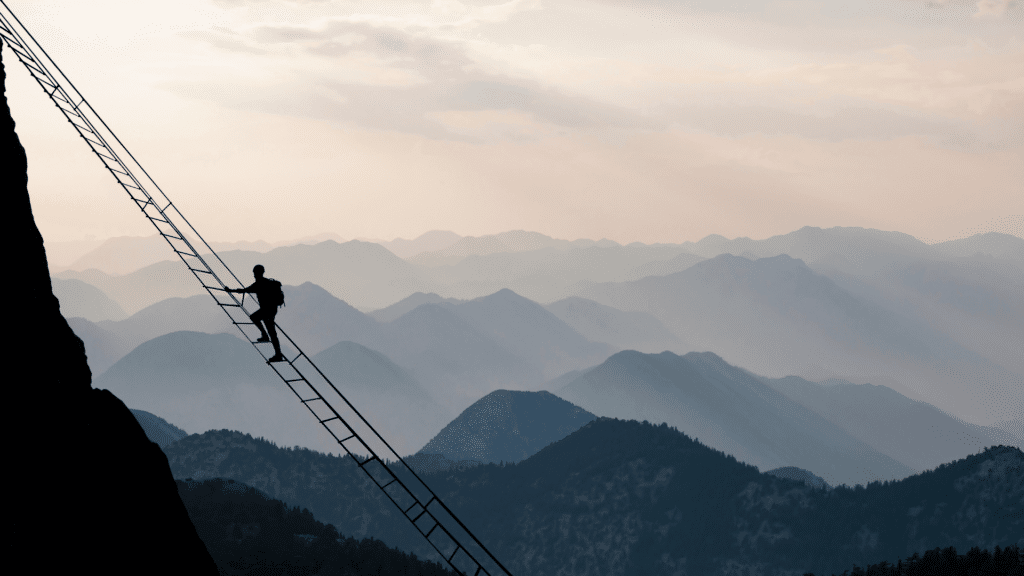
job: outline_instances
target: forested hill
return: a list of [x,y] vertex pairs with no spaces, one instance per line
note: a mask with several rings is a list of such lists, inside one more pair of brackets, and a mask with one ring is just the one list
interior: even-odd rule
[[177,480],[178,491],[198,532],[223,575],[260,574],[317,574],[321,576],[364,576],[384,574],[399,576],[451,576],[452,572],[438,563],[425,561],[388,547],[379,540],[369,539],[358,540],[340,535],[334,526],[317,521],[307,509],[288,508],[282,501],[271,499],[254,488],[229,480],[216,479],[199,482]]
[[[826,574],[905,557],[941,546],[962,550],[1024,544],[1024,454],[1017,448],[997,447],[897,482],[819,491],[798,482],[764,474],[665,425],[599,418],[520,463],[502,466],[490,464],[424,478],[442,499],[514,574],[548,575],[569,571],[575,574],[716,573],[726,569],[762,571],[765,575],[810,572]],[[404,532],[397,512],[348,460],[304,451],[286,451],[237,433],[223,432],[188,437],[169,447],[168,456],[176,477],[225,477],[256,486],[292,505],[307,506],[326,521],[346,523],[363,533],[342,529],[345,534],[401,539],[402,548],[427,557],[421,537],[410,527]],[[325,513],[314,511],[313,500]]]

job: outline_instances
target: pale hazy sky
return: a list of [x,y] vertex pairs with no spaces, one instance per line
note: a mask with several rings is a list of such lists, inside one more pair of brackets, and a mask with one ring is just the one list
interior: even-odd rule
[[[1024,236],[1024,6],[1016,0],[550,0],[395,2],[317,0],[5,0],[177,205],[209,240],[280,240],[329,231],[344,237],[411,238],[435,228],[472,236],[524,228],[560,238],[608,238],[621,242],[681,242],[712,234],[761,238],[810,226],[857,226],[904,231],[931,243],[992,229]],[[38,224],[48,241],[153,233],[148,224],[8,50],[8,98],[29,156],[31,197]]]

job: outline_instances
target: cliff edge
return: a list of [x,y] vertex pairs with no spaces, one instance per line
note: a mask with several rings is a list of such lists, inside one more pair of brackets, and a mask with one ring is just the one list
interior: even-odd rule
[[84,344],[70,328],[52,291],[43,240],[33,218],[28,191],[27,158],[16,132],[6,95],[6,70],[0,53],[0,85],[3,95],[0,105],[0,182],[9,208],[3,211],[5,248],[11,261],[6,268],[4,299],[15,320],[8,324],[8,360],[21,363],[24,371],[10,368],[6,384],[6,438],[14,453],[6,475],[14,506],[9,554],[22,557],[40,573],[97,568],[105,574],[169,573],[218,575],[215,563],[197,534],[179,495],[166,458],[158,446],[150,441],[128,408],[109,391],[93,389]]

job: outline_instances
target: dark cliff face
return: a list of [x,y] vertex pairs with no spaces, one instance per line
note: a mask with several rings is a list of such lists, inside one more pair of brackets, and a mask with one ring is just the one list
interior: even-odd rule
[[28,562],[41,572],[78,571],[96,567],[106,574],[139,573],[217,574],[216,566],[199,537],[178,494],[166,457],[156,444],[150,442],[129,409],[108,390],[93,390],[83,342],[77,338],[60,312],[58,299],[52,293],[43,241],[33,219],[27,187],[27,159],[17,135],[6,97],[6,71],[0,58],[0,78],[4,96],[0,105],[0,188],[5,206],[2,213],[7,258],[4,299],[14,322],[7,323],[7,360],[21,364],[20,376],[5,379],[6,439],[14,457],[5,475],[14,506],[9,555]]

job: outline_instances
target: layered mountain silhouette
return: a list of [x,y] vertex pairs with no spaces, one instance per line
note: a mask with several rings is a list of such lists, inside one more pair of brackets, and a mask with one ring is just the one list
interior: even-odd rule
[[411,374],[380,353],[353,342],[343,341],[313,356],[313,361],[359,412],[399,454],[410,454],[450,421],[454,413],[435,399]]
[[544,390],[538,392],[497,390],[488,394],[473,404],[447,425],[420,450],[417,454],[439,454],[452,461],[470,460],[482,463],[517,462],[528,458],[546,446],[563,438],[596,417],[592,414]]
[[682,357],[668,351],[654,355],[625,350],[553,393],[596,415],[668,424],[714,448],[721,450],[763,470],[786,466],[805,468],[822,477],[830,484],[865,484],[872,481],[903,478],[914,472],[910,467],[875,450],[820,415],[776,391],[745,371],[730,365],[713,353],[690,353]]
[[[487,393],[500,388],[535,389],[555,374],[597,364],[617,349],[608,345],[589,341],[543,307],[508,290],[472,301],[441,300],[438,304],[421,304],[385,324],[359,311],[309,281],[299,286],[284,286],[286,306],[279,311],[277,321],[311,358],[341,342],[350,342],[377,352],[404,369],[430,396],[442,402],[452,416]],[[78,317],[72,323],[90,350],[90,368],[100,375],[138,346],[173,332],[200,332],[208,334],[236,334],[236,330],[207,295],[187,298],[171,298],[145,308],[125,320],[91,323]],[[438,426],[429,435],[436,433],[445,422],[437,422],[433,416],[426,419]]]
[[[1008,261],[980,255],[949,260],[920,259],[890,266],[869,275],[851,275],[827,269],[821,271],[858,298],[898,311],[947,336],[960,345],[1018,374],[1024,374],[1024,356],[1018,353],[1024,346],[1024,300],[1020,295],[1024,279],[1024,264],[1012,265]],[[1024,245],[1024,240],[1017,239],[1015,244]]]
[[161,336],[139,346],[94,380],[94,385],[111,391],[124,401],[128,407],[156,414],[185,429],[198,432],[223,428],[248,430],[282,444],[310,446],[326,452],[340,450],[331,438],[311,417],[291,392],[266,366],[251,345],[232,335],[181,331]]
[[766,376],[802,375],[814,379],[838,375],[852,381],[870,381],[888,386],[911,398],[922,399],[967,420],[983,423],[1006,418],[1020,412],[1024,399],[1020,394],[1023,378],[922,323],[852,295],[830,279],[809,269],[803,262],[784,255],[754,261],[726,254],[698,263],[684,271],[664,277],[650,277],[635,282],[596,284],[587,289],[588,298],[619,309],[643,311],[655,315],[693,348],[715,351],[731,362]]
[[432,252],[445,249],[459,241],[463,237],[451,231],[432,230],[424,233],[413,239],[397,238],[389,241],[358,238],[356,239],[379,244],[399,257],[405,259],[412,257],[424,252]]
[[131,410],[132,414],[142,427],[148,439],[162,447],[162,448],[187,436],[188,433],[163,419],[151,413],[141,410]]
[[912,400],[884,386],[866,384],[860,385],[844,382],[825,384],[810,382],[798,377],[789,377],[780,379],[759,378],[767,385],[836,424],[852,436],[868,444],[878,451],[918,470],[925,470],[978,452],[990,446],[1002,444],[1022,447],[1019,439],[998,428],[979,426],[959,420],[927,403]]
[[540,368],[544,378],[548,379],[569,370],[592,365],[603,360],[616,351],[614,347],[589,340],[542,306],[507,289],[503,289],[493,294],[449,307],[478,330],[517,356],[527,359]]
[[389,306],[368,313],[369,316],[381,322],[390,322],[411,311],[422,304],[459,303],[464,301],[452,298],[445,298],[433,293],[417,292]]
[[[340,243],[330,240],[313,245],[304,244],[275,248],[265,253],[232,249],[218,254],[246,285],[252,282],[251,270],[257,263],[265,266],[267,275],[287,285],[300,285],[307,281],[320,285],[340,299],[373,309],[387,306],[416,291],[427,287],[418,268],[399,258],[378,244],[356,241]],[[96,286],[117,302],[130,314],[170,297],[186,297],[202,293],[201,288],[181,261],[166,260],[122,275],[112,275],[93,269],[83,271],[67,270],[55,275],[62,279],[77,279]]]
[[572,241],[555,239],[540,233],[520,230],[476,237],[463,237],[448,246],[436,251],[426,252],[410,258],[410,262],[431,267],[457,263],[470,256],[482,256],[499,253],[504,254],[530,251],[547,248],[563,249],[596,246],[618,246],[615,242],[605,239],[599,241],[587,240]]
[[[954,546],[959,550],[1019,544],[1024,528],[1023,454],[1017,448],[994,448],[903,480],[852,489],[842,486],[829,490],[808,486],[803,479],[778,478],[709,448],[666,425],[598,418],[515,465],[484,464],[425,477],[430,486],[473,532],[515,574],[657,574],[681,570],[700,574],[755,570],[764,574],[841,572],[851,566],[901,558],[940,546]],[[234,432],[213,431],[184,438],[166,450],[176,478],[233,478],[294,506],[308,507],[316,518],[335,524],[341,532],[360,538],[372,535],[426,559],[434,558],[432,549],[350,459],[275,447],[271,443]]]
[[702,258],[695,256],[681,254],[682,250],[678,245],[598,245],[578,246],[562,240],[566,245],[561,247],[550,246],[526,251],[501,252],[482,255],[470,255],[444,266],[425,266],[417,257],[409,261],[421,265],[423,271],[440,294],[463,299],[470,299],[502,289],[507,288],[536,301],[547,302],[578,294],[580,283],[636,280],[648,274],[644,266],[662,264],[677,271]]
[[514,354],[474,327],[470,322],[446,307],[435,304],[423,304],[387,325],[388,340],[378,349],[400,365],[410,367],[421,382],[437,392],[440,400],[443,390],[447,405],[455,410],[460,410],[490,391],[501,388],[517,388],[542,381],[543,373],[539,367]]
[[670,331],[654,316],[645,312],[634,311],[626,312],[584,298],[569,297],[547,305],[545,308],[589,340],[597,342],[604,342],[620,349],[629,349],[644,352],[657,352],[685,348],[683,341]]
[[61,301],[61,312],[66,318],[81,317],[94,322],[105,320],[121,320],[127,316],[123,309],[113,300],[96,287],[80,280],[71,279],[65,280],[54,278],[51,282],[55,296]]

